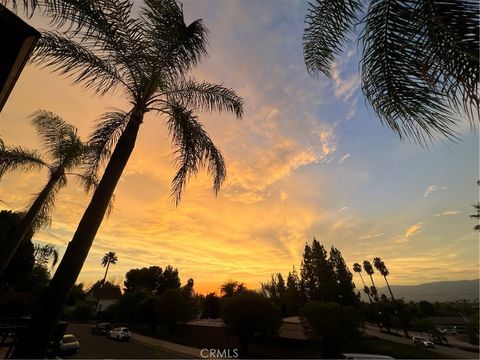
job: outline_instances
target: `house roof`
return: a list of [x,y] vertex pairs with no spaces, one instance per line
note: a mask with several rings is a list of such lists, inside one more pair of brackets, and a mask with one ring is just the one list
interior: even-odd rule
[[116,287],[107,286],[105,287],[100,287],[93,290],[92,289],[92,294],[94,298],[98,300],[107,299],[112,299],[117,300],[121,298],[122,294],[120,289],[117,285]]

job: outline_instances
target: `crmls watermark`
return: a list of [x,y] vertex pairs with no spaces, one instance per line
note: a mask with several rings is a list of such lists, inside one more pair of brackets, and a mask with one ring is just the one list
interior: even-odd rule
[[239,353],[238,349],[201,349],[200,354],[201,358],[224,359],[236,359],[239,357]]

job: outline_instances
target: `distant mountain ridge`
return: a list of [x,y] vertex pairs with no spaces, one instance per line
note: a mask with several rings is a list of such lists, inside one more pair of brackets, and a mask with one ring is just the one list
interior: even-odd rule
[[[442,301],[473,300],[479,297],[479,279],[474,280],[442,281],[434,282],[416,285],[391,285],[391,287],[393,294],[396,298],[403,298],[407,301],[420,301],[422,300],[444,302]],[[387,286],[378,288],[379,293],[390,297]]]

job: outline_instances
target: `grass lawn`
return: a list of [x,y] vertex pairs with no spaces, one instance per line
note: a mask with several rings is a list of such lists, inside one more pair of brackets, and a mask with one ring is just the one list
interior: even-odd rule
[[372,338],[368,339],[362,339],[359,347],[354,351],[364,353],[388,355],[398,359],[400,358],[405,359],[437,359],[448,358],[431,350],[423,349],[408,345],[398,343],[376,338]]

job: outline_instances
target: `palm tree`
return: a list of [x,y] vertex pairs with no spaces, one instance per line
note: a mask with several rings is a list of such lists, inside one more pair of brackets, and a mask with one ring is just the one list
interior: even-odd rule
[[190,176],[205,168],[213,178],[213,189],[217,193],[226,176],[225,164],[221,153],[215,146],[191,109],[211,111],[228,111],[241,118],[243,111],[243,101],[234,91],[215,84],[197,82],[187,76],[188,71],[197,64],[202,56],[206,54],[207,32],[201,20],[193,21],[190,25],[185,24],[182,7],[174,0],[145,0],[144,5],[136,11],[137,17],[130,16],[134,1],[126,0],[110,0],[100,1],[80,0],[59,2],[56,11],[62,15],[62,21],[76,22],[78,18],[84,19],[81,25],[64,27],[65,33],[43,32],[33,58],[35,62],[52,67],[57,72],[69,74],[75,83],[80,83],[100,94],[120,89],[132,105],[128,111],[114,111],[103,115],[90,137],[90,144],[95,150],[90,157],[91,163],[86,168],[86,173],[95,176],[102,162],[108,160],[102,177],[55,274],[46,291],[43,303],[34,314],[28,333],[15,350],[14,357],[38,357],[43,355],[69,291],[77,278],[101,223],[114,190],[134,148],[139,129],[147,113],[159,114],[166,121],[176,149],[174,153],[178,169],[172,181],[172,196],[176,205],[180,201],[182,192]]
[[304,56],[307,69],[313,75],[322,73],[332,78],[335,68],[335,57],[341,54],[345,43],[357,34],[362,52],[360,67],[362,89],[366,98],[381,120],[397,133],[401,139],[407,138],[426,146],[436,135],[455,140],[459,136],[454,128],[465,113],[473,128],[478,120],[480,99],[478,94],[479,72],[479,2],[475,0],[420,0],[416,1],[388,0],[317,0],[310,3],[305,22],[304,41]]
[[47,244],[43,245],[35,244],[34,249],[35,265],[42,266],[46,266],[51,259],[52,259],[51,270],[55,267],[57,263],[59,258],[59,254],[57,248],[52,244]]
[[353,271],[356,273],[358,273],[364,286],[364,291],[367,295],[370,303],[372,303],[372,301],[370,295],[370,291],[368,287],[367,287],[365,283],[361,271],[362,273],[362,268],[360,264],[358,263],[354,263],[353,266]]
[[388,282],[387,277],[389,275],[389,271],[385,264],[379,257],[375,257],[373,261],[375,267],[381,274],[384,278],[385,280],[391,296],[392,300],[395,300],[392,291]]
[[110,251],[104,255],[101,262],[102,266],[106,267],[106,269],[104,277],[102,283],[106,283],[105,282],[110,264],[116,264],[116,263],[118,259],[115,253],[115,252]]
[[[477,223],[474,227],[474,230],[479,231],[480,231],[480,223],[478,223],[478,222],[480,218],[480,202],[476,202],[478,203],[472,205],[476,211],[476,213],[469,216],[472,217],[470,218],[477,219]],[[476,184],[480,186],[480,180],[478,180]]]
[[370,288],[375,301],[377,302],[379,301],[377,289],[374,282],[373,277],[374,271],[372,266],[370,262],[366,260],[363,263],[363,268],[365,271],[370,277],[372,284],[372,285]]
[[94,179],[85,174],[71,172],[80,167],[86,158],[89,148],[77,135],[77,129],[52,112],[38,111],[32,115],[32,123],[43,142],[47,154],[43,155],[38,152],[20,147],[9,147],[0,141],[0,179],[7,171],[23,171],[47,169],[49,173],[48,181],[40,192],[36,195],[16,229],[13,236],[0,253],[0,276],[4,272],[13,256],[29,231],[36,231],[49,222],[49,216],[54,207],[57,194],[61,189],[67,185],[67,175],[73,175],[84,184],[92,184]]

